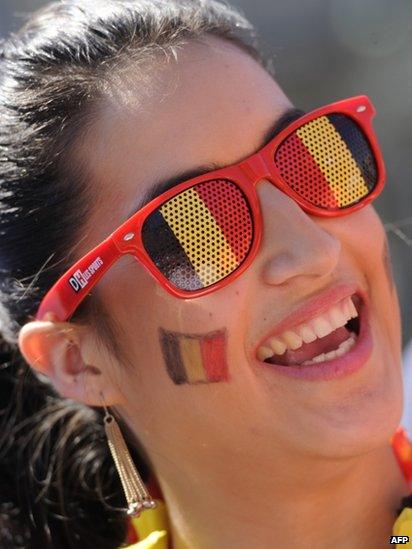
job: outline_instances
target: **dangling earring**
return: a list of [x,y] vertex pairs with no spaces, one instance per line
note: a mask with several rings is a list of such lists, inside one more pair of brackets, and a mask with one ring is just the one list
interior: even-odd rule
[[106,406],[102,394],[103,405],[105,412],[104,421],[104,425],[109,447],[119,475],[128,506],[127,514],[134,517],[139,516],[143,510],[156,508],[156,503],[151,498],[133,462],[118,424],[115,419]]

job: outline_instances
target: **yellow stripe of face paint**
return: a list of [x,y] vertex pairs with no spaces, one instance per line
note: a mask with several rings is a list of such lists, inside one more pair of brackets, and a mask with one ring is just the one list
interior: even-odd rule
[[224,234],[208,208],[194,189],[188,189],[172,199],[160,208],[161,213],[183,248],[204,286],[208,286],[220,280],[237,268],[238,262],[234,253]]
[[198,339],[187,337],[179,338],[181,358],[185,369],[188,383],[194,383],[202,381],[207,381],[206,375],[203,366],[200,343]]
[[339,133],[327,117],[320,117],[298,129],[296,133],[309,151],[327,180],[340,206],[345,206],[353,203],[369,193],[361,172],[349,149]]

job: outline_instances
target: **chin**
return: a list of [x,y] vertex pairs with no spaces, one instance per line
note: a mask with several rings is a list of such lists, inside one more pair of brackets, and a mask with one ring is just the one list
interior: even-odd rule
[[[318,441],[323,448],[323,454],[341,456],[352,456],[361,454],[389,444],[391,437],[400,424],[403,410],[403,393],[402,378],[399,364],[393,364],[389,375],[367,376],[368,367],[364,370],[366,382],[347,389],[338,402],[330,402],[322,412],[322,425],[317,425],[323,441]],[[377,361],[371,359],[369,366],[371,370],[379,370],[388,374],[387,362],[384,366],[381,360]]]

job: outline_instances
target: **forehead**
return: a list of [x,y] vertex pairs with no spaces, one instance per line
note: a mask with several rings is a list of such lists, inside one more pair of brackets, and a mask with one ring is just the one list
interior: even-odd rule
[[272,124],[292,105],[270,75],[248,54],[229,42],[209,37],[204,43],[190,42],[178,51],[177,59],[152,63],[147,77],[141,82],[138,68],[130,66],[125,93],[113,96],[102,104],[92,131],[82,146],[82,155],[86,160],[98,200],[100,213],[106,213],[105,218],[108,225],[103,232],[114,230],[138,200],[159,180],[205,165],[230,165],[255,152],[262,144],[263,137]]

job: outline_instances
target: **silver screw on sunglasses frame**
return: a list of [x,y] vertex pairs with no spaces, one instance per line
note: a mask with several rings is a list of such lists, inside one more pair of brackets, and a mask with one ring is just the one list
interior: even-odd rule
[[120,429],[118,424],[114,417],[109,411],[101,394],[105,414],[103,420],[109,448],[118,472],[128,506],[126,510],[127,514],[134,517],[139,516],[141,512],[147,509],[152,509],[156,507],[156,503],[150,496],[134,464]]

